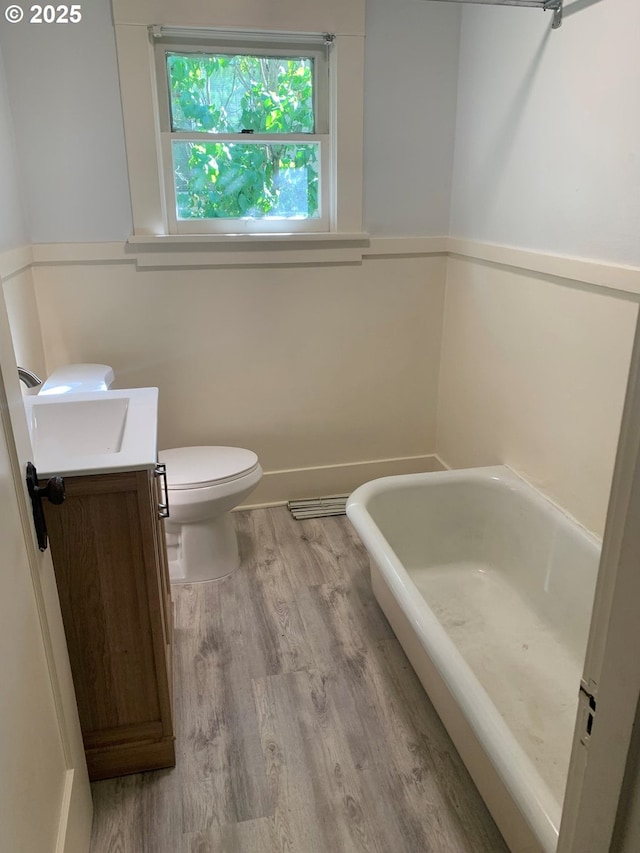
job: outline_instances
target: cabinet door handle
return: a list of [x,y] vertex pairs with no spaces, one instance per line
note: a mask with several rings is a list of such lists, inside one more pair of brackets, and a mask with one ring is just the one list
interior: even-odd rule
[[39,549],[45,551],[48,545],[48,538],[45,518],[41,499],[46,498],[53,504],[58,505],[62,504],[65,498],[65,486],[63,478],[59,476],[51,477],[44,487],[39,486],[39,478],[34,463],[28,462],[26,480],[32,504],[32,511]]
[[164,502],[160,502],[158,505],[158,514],[160,518],[167,518],[170,516],[169,507],[168,488],[166,470],[166,464],[162,463],[157,463],[155,470],[155,476],[161,478],[163,492]]

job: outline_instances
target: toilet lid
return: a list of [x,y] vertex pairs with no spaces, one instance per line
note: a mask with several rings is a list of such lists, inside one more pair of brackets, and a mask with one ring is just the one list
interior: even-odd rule
[[159,462],[166,464],[168,488],[173,489],[199,488],[223,481],[235,479],[255,469],[258,464],[258,456],[252,451],[240,448],[223,446],[198,446],[171,449],[158,452]]

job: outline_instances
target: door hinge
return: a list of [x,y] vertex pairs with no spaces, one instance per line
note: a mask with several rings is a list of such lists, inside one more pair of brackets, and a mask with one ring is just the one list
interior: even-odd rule
[[581,737],[581,742],[585,745],[587,739],[591,736],[596,710],[596,699],[593,693],[589,690],[586,682],[581,679],[579,697],[582,705],[583,727],[583,733]]

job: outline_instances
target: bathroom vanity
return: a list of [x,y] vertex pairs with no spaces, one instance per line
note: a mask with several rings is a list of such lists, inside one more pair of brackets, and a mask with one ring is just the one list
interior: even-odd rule
[[156,472],[143,470],[90,476],[65,477],[66,497],[63,505],[44,507],[90,776],[92,780],[175,765],[172,707],[172,630],[173,618],[164,534],[159,512]]
[[163,524],[166,500],[162,498],[163,468],[156,465],[157,389],[134,389],[130,392],[75,395],[67,400],[33,398],[25,403],[40,483],[44,487],[49,476],[64,475],[66,497],[62,505],[43,504],[77,700],[90,779],[94,780],[175,765],[172,703],[172,634],[173,616]]

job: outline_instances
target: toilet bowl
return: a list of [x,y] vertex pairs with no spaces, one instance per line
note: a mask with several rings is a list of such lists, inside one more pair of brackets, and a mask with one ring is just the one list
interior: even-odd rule
[[169,511],[165,524],[171,583],[188,583],[218,579],[231,573],[240,565],[237,539],[230,511],[244,500],[260,482],[262,471],[256,453],[246,449],[222,446],[198,446],[168,449],[159,452],[159,461],[166,465]]

